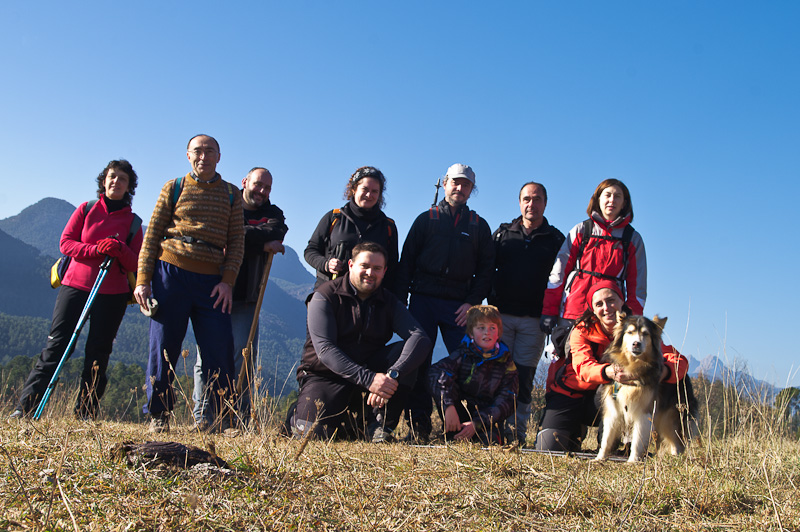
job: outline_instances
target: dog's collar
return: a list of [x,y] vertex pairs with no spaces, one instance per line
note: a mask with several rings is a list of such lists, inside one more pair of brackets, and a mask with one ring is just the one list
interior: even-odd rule
[[613,383],[612,394],[612,398],[616,399],[619,392],[622,386],[619,382],[615,381]]

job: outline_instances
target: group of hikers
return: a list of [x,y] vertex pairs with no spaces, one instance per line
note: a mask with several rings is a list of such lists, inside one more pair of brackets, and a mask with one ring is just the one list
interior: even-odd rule
[[[432,436],[432,411],[437,408],[445,439],[526,443],[536,369],[549,335],[560,330],[565,346],[549,368],[544,410],[535,444],[538,449],[579,450],[588,425],[598,424],[593,392],[603,383],[628,383],[624,371],[600,360],[611,339],[617,310],[642,315],[646,296],[646,260],[642,237],[632,228],[633,210],[629,189],[618,179],[606,179],[597,186],[587,208],[588,218],[574,226],[566,236],[546,221],[547,191],[542,183],[526,182],[519,191],[520,215],[492,232],[486,221],[466,204],[477,184],[474,170],[465,164],[453,164],[443,178],[444,199],[416,217],[401,248],[395,222],[384,213],[386,178],[377,167],[359,167],[346,182],[345,204],[324,214],[309,241],[303,257],[316,271],[316,284],[307,300],[307,336],[297,371],[299,394],[286,419],[286,432],[296,437],[358,438],[376,442],[395,441],[400,418],[405,416],[407,442],[427,442]],[[285,252],[282,242],[288,229],[283,212],[269,201],[273,178],[266,168],[254,167],[242,181],[241,191],[216,173],[221,148],[213,137],[197,134],[186,146],[192,171],[163,185],[145,235],[134,230],[131,204],[138,176],[126,160],[111,161],[97,177],[98,200],[77,207],[60,238],[61,252],[73,258],[56,299],[49,339],[25,384],[12,417],[28,417],[40,401],[91,296],[84,368],[74,414],[81,419],[95,419],[105,386],[108,361],[130,292],[127,272],[137,272],[133,297],[151,321],[146,384],[150,432],[168,432],[175,402],[174,371],[190,318],[197,342],[193,416],[198,430],[221,430],[249,419],[253,372],[247,358],[256,314],[263,291],[262,276],[271,254]],[[664,380],[675,382],[685,376],[688,363],[671,349]],[[449,355],[432,365],[433,346],[439,332]],[[93,295],[93,284],[107,258],[113,259],[103,283]]]

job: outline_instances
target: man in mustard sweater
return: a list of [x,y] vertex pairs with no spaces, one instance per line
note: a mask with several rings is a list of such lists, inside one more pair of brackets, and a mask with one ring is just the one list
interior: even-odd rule
[[244,233],[241,195],[236,187],[222,180],[216,169],[220,156],[219,143],[208,135],[198,135],[189,140],[186,153],[192,169],[186,176],[167,182],[163,187],[150,220],[139,257],[137,281],[134,296],[143,310],[150,311],[151,296],[159,303],[158,311],[151,316],[149,355],[146,378],[147,402],[144,411],[151,415],[150,432],[165,432],[169,430],[169,417],[176,401],[172,384],[176,365],[190,317],[198,345],[204,354],[202,370],[212,387],[213,411],[221,414],[220,404],[232,403],[234,365],[233,360],[233,340],[230,313],[232,306],[232,291],[244,253]]

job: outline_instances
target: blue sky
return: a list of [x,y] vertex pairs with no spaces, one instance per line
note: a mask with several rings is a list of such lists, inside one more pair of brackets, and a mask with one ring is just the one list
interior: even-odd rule
[[93,179],[110,158],[129,158],[141,179],[133,206],[147,221],[162,183],[189,170],[184,148],[190,136],[205,131],[221,142],[220,174],[237,184],[251,166],[268,166],[275,178],[272,200],[284,209],[290,229],[286,242],[300,253],[323,212],[340,205],[345,181],[355,168],[367,164],[382,168],[388,179],[387,210],[404,237],[414,217],[431,204],[436,180],[455,161],[473,166],[480,190],[468,203],[494,227],[518,215],[517,192],[524,181],[539,180],[549,188],[548,220],[565,232],[581,220],[593,188],[607,176],[622,179],[632,191],[636,227],[643,236],[648,254],[649,293],[645,314],[669,315],[668,337],[684,353],[700,359],[712,353],[729,363],[744,362],[756,376],[781,385],[800,385],[800,350],[790,338],[798,290],[793,271],[800,260],[789,213],[800,192],[800,68],[800,4],[793,2],[401,2],[296,2],[273,3],[163,2],[3,3],[0,7],[0,157],[4,164],[0,219],[13,215],[46,195],[77,203],[93,197]]

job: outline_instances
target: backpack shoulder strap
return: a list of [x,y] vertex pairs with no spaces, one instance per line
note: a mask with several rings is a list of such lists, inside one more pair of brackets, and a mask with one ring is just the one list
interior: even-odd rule
[[[628,249],[634,232],[634,228],[629,224],[623,229],[623,234],[621,240],[623,256],[623,270],[621,275],[621,279],[624,284],[627,276],[628,258]],[[625,290],[625,286],[622,286],[623,290]]]
[[429,212],[429,219],[432,220],[439,220],[439,210],[438,206],[439,205],[430,207]]
[[[184,183],[183,176],[173,179],[171,198],[173,210],[182,192]],[[226,182],[229,198],[230,207],[234,205],[234,191],[233,187],[230,183]]]
[[582,222],[582,237],[580,245],[577,253],[576,260],[576,267],[580,267],[580,261],[590,238],[592,237],[593,222],[591,219],[587,219]]
[[94,199],[89,201],[84,205],[83,212],[84,218],[96,203],[97,203],[98,199]]
[[138,231],[142,224],[142,219],[138,215],[134,213],[129,232],[128,236],[126,240],[126,245],[130,246],[133,238]]
[[334,227],[340,220],[342,215],[341,214],[341,208],[334,208],[332,211],[332,220],[328,230],[327,236],[330,237]]
[[387,232],[390,239],[392,236],[392,226],[396,225],[393,219],[386,217],[386,220]]
[[172,202],[172,207],[173,211],[181,194],[184,182],[183,180],[183,176],[175,178],[172,183],[172,192],[171,196]]
[[632,239],[632,236],[634,232],[634,228],[629,224],[624,228],[623,233],[621,240],[626,259],[627,261],[627,249]]

